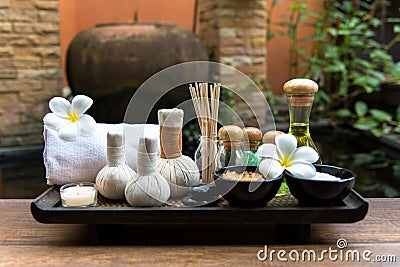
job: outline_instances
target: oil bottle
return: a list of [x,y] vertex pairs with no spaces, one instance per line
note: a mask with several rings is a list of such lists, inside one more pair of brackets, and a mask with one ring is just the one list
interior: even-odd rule
[[[284,84],[283,89],[286,94],[289,110],[290,119],[289,134],[293,134],[297,140],[297,146],[310,146],[319,154],[318,150],[316,146],[311,137],[309,127],[309,120],[315,93],[318,91],[318,87],[317,83],[309,79],[292,79]],[[321,156],[316,163],[322,164]]]

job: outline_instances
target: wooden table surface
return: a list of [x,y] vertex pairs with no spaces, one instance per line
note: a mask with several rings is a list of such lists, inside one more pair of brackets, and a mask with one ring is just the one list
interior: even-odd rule
[[[311,242],[307,245],[295,245],[285,244],[273,245],[265,244],[243,245],[189,245],[137,246],[117,244],[111,245],[92,245],[88,244],[89,231],[87,225],[42,224],[35,221],[30,212],[30,200],[0,199],[0,266],[267,266],[290,266],[294,265],[315,266],[400,266],[400,198],[398,199],[367,199],[370,203],[369,211],[365,219],[359,222],[351,224],[326,224],[312,225],[311,232]],[[266,246],[269,255],[272,250],[278,251],[282,250],[286,253],[281,257],[289,260],[286,262],[278,260],[276,253],[264,261],[259,261],[256,254]],[[318,258],[314,262],[304,261],[297,262],[289,258],[289,254],[295,257],[297,252],[301,261],[301,255],[304,250],[315,251]],[[376,262],[368,262],[361,257],[360,261],[352,260],[351,251],[360,255],[366,251],[368,258],[372,260],[378,259],[374,256],[382,256],[395,262],[388,263]],[[335,255],[340,256],[339,252],[332,254],[332,260],[327,253],[323,254],[323,260],[319,260],[322,250],[335,250],[342,251],[342,255],[348,254],[351,261],[342,261],[333,259]],[[336,243],[339,238],[347,240],[347,247],[339,250]],[[372,254],[367,254],[369,249]]]

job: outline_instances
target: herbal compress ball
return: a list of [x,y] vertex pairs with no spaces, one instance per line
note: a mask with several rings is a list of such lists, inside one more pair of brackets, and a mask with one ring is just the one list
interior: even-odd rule
[[124,199],[125,195],[124,193],[127,182],[133,178],[136,173],[126,164],[125,152],[124,151],[123,138],[122,134],[116,133],[107,133],[107,165],[101,169],[96,178],[96,185],[98,190],[100,194],[107,198],[117,200]]
[[200,175],[199,170],[195,162],[190,158],[188,156],[182,155],[182,138],[183,110],[174,108],[176,109],[163,109],[158,111],[158,118],[160,126],[160,142],[161,152],[160,157],[157,162],[157,170],[169,183],[171,191],[171,197],[178,197],[187,194],[189,188],[200,184]]
[[125,190],[125,195],[126,199],[131,206],[143,207],[144,206],[160,206],[168,200],[170,196],[170,189],[166,179],[156,172],[157,152],[157,139],[141,138],[140,137],[138,149],[137,166],[138,166],[137,173],[127,184]]

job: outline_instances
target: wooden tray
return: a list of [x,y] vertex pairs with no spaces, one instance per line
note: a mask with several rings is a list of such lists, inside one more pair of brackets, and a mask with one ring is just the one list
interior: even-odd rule
[[[218,229],[228,229],[236,231],[264,229],[268,226],[278,226],[278,230],[283,228],[286,233],[291,233],[290,237],[291,243],[306,243],[309,238],[311,224],[318,223],[353,223],[361,220],[366,216],[368,209],[368,203],[353,189],[344,200],[336,206],[322,207],[303,207],[299,206],[296,199],[290,195],[276,197],[268,203],[266,207],[248,208],[229,207],[227,201],[222,201],[215,207],[187,207],[179,200],[170,201],[161,207],[141,208],[131,207],[125,202],[111,201],[99,196],[97,206],[86,208],[62,208],[58,187],[51,187],[31,203],[31,211],[34,218],[41,223],[86,224],[99,226],[112,225],[132,225],[138,229],[142,227],[150,230],[158,228],[178,229],[183,225],[188,225],[198,233],[199,229],[206,227],[214,229],[213,233],[218,232]],[[252,235],[251,240],[256,240],[256,236]],[[260,234],[256,235],[261,238]]]

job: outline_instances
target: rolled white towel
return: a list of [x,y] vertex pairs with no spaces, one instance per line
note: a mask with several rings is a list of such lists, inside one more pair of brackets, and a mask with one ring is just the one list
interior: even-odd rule
[[107,163],[106,155],[107,143],[107,132],[119,132],[124,134],[125,151],[127,163],[132,169],[137,170],[137,154],[139,138],[145,136],[159,139],[159,126],[151,124],[102,124],[98,123],[95,133],[91,136],[79,136],[73,141],[65,141],[60,139],[56,130],[46,127],[44,129],[44,134],[45,146],[43,154],[46,171],[47,185],[61,185],[74,182],[94,182],[97,174]]

